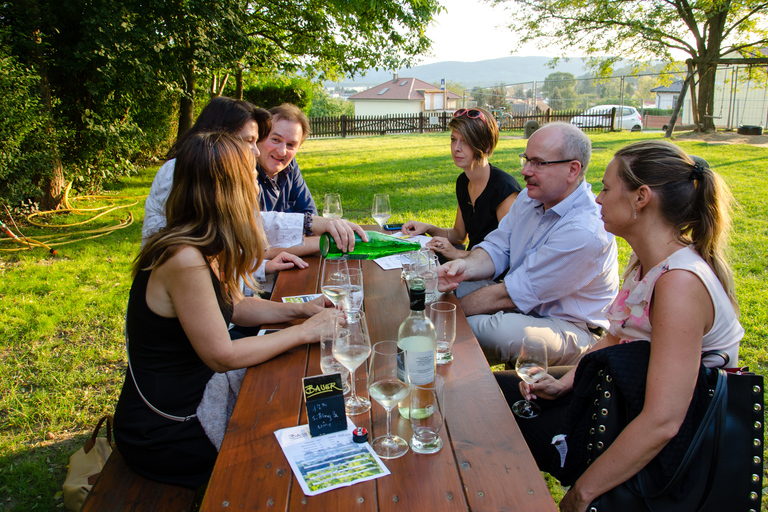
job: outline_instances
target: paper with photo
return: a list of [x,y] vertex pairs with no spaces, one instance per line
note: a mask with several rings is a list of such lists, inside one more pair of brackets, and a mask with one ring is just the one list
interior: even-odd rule
[[355,426],[347,417],[347,430],[310,438],[308,424],[279,430],[274,433],[305,495],[311,496],[391,474],[368,443],[354,443],[352,434]]
[[317,298],[322,296],[322,294],[307,294],[309,295],[294,296],[282,297],[282,301],[286,303],[300,303],[309,302]]

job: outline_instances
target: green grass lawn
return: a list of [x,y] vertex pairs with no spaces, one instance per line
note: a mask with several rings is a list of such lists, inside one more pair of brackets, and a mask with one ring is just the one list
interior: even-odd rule
[[[42,249],[0,254],[0,506],[0,510],[59,510],[64,507],[57,494],[63,481],[69,455],[81,444],[99,416],[113,412],[124,376],[123,315],[130,283],[130,265],[140,246],[143,200],[137,205],[115,213],[112,218],[125,217],[130,210],[135,220],[131,226],[102,237],[59,247],[55,258]],[[342,195],[345,219],[372,225],[370,210],[374,193],[389,193],[393,212],[392,223],[415,219],[450,227],[454,221],[456,208],[454,183],[458,172],[450,158],[448,133],[306,141],[298,160],[319,207],[326,192],[338,192]],[[746,334],[741,349],[741,362],[764,375],[768,366],[768,311],[768,195],[761,176],[768,167],[768,149],[741,145],[721,145],[679,140],[682,149],[705,158],[729,183],[737,200],[731,256]],[[615,150],[640,138],[661,138],[661,134],[624,132],[612,134],[592,134],[594,153],[587,179],[598,192],[603,171]],[[519,178],[519,154],[525,149],[525,140],[504,134],[491,161]],[[130,203],[130,197],[147,195],[156,167],[111,187],[117,202]],[[23,227],[25,236],[34,237],[53,230]],[[625,263],[629,253],[627,245],[620,240],[621,265]]]

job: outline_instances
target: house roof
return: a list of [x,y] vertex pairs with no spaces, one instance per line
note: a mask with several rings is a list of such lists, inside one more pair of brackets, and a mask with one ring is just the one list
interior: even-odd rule
[[[349,97],[350,101],[375,99],[376,100],[424,100],[424,91],[434,92],[438,92],[442,89],[439,87],[416,78],[403,78],[390,80]],[[447,95],[449,99],[457,99],[462,97],[452,92],[447,91]]]
[[671,93],[680,93],[682,89],[684,82],[683,80],[679,80],[674,82],[668,86],[661,86],[650,89],[651,92],[655,92],[664,93],[664,92]]

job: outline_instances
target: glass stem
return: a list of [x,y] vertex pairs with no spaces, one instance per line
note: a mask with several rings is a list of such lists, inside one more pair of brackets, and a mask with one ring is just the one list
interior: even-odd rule
[[391,408],[386,408],[387,414],[387,431],[386,437],[389,438],[391,437]]
[[358,401],[357,400],[355,386],[355,375],[356,369],[350,371],[350,398],[352,402]]

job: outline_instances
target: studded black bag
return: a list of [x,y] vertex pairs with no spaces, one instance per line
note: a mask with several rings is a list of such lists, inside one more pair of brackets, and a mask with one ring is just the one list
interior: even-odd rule
[[[587,510],[591,512],[634,511],[671,512],[694,511],[756,511],[760,509],[763,470],[762,457],[763,425],[763,377],[742,369],[736,371],[706,368],[702,364],[691,405],[678,434],[644,469],[624,483],[599,497]],[[569,449],[560,474],[554,473],[566,485],[572,484],[595,459],[607,449],[624,428],[642,410],[650,344],[643,340],[600,350],[588,355],[579,365],[574,386],[574,395],[565,424]],[[583,443],[584,450],[576,450],[576,442]]]

